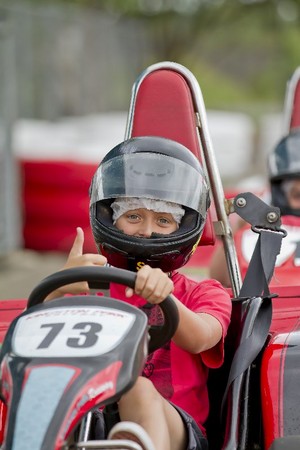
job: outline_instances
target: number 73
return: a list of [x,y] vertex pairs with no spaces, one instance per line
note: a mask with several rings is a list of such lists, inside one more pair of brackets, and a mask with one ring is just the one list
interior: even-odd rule
[[[71,337],[67,338],[66,343],[67,347],[78,348],[87,348],[91,347],[97,343],[99,333],[102,329],[102,325],[94,322],[81,322],[76,324],[71,328],[74,330],[80,330],[78,337]],[[37,348],[42,349],[49,348],[50,346],[65,326],[65,323],[48,323],[46,324],[42,324],[40,328],[49,328],[49,331]]]

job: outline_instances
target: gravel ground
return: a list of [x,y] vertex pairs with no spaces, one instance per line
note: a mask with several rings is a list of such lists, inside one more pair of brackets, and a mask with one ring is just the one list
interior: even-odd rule
[[7,255],[0,257],[0,299],[16,299],[27,298],[34,287],[45,277],[61,268],[66,260],[66,255],[58,253],[49,253],[37,252],[30,250],[17,250]]
[[[67,255],[62,253],[48,252],[37,252],[30,250],[17,250],[5,256],[0,257],[0,300],[9,299],[18,299],[27,298],[30,293],[37,284],[45,277],[61,269],[66,260]],[[200,280],[206,277],[208,271],[204,268],[196,267],[185,267],[180,270],[193,279]]]

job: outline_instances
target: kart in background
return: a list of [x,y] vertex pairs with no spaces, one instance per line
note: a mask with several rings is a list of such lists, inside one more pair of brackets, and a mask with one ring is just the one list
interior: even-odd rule
[[[162,136],[175,140],[188,147],[203,164],[211,186],[213,204],[209,211],[205,229],[197,250],[214,245],[218,235],[224,246],[232,285],[230,290],[233,307],[232,321],[226,341],[225,363],[221,369],[211,370],[209,381],[211,411],[207,424],[209,445],[211,450],[258,449],[300,449],[300,395],[298,387],[300,372],[299,342],[300,286],[278,286],[270,293],[267,285],[273,269],[273,259],[264,260],[263,252],[258,252],[252,263],[253,272],[247,284],[242,282],[228,216],[233,210],[249,221],[260,236],[270,235],[283,238],[284,234],[280,227],[280,213],[249,193],[242,193],[229,200],[225,198],[208,128],[205,107],[199,84],[191,72],[183,66],[169,61],[149,66],[139,77],[133,87],[125,138],[146,135]],[[70,308],[67,298],[36,306],[57,284],[50,277],[35,288],[29,299],[29,310],[22,312],[28,301],[1,301],[1,339],[6,335],[1,352],[0,405],[0,440],[3,450],[39,449],[118,448],[116,442],[103,444],[89,439],[93,425],[91,411],[106,403],[112,406],[125,388],[119,378],[126,358],[131,369],[126,376],[128,387],[140,372],[147,352],[148,334],[144,316],[109,299],[111,310],[107,313],[102,297],[74,297],[75,304],[73,314],[69,314]],[[121,317],[126,325],[116,331],[116,345],[108,349],[100,347],[92,328],[97,326],[94,311],[97,315]],[[105,359],[109,353],[117,362],[105,377],[95,362],[101,356]],[[66,284],[71,282],[67,272],[53,274],[54,279]],[[82,306],[87,307],[88,331],[83,329]],[[140,329],[132,332],[136,336],[127,343],[127,337],[140,320]],[[120,343],[126,347],[122,357],[114,354]],[[261,247],[277,259],[273,248],[266,247],[262,238]],[[39,408],[53,415],[43,422]],[[51,349],[57,335],[63,338],[48,355],[47,350]],[[87,272],[76,272],[76,276],[91,281]],[[88,336],[90,340],[73,335],[74,329]],[[72,347],[73,354],[67,358],[63,350]],[[51,367],[46,382],[42,376]],[[252,211],[260,211],[260,215],[252,217]],[[65,318],[57,325],[56,317]],[[122,448],[136,448],[127,443]],[[129,322],[136,313],[139,318]],[[79,314],[80,322],[73,319]],[[264,279],[266,263],[268,273]],[[45,333],[41,341],[41,329]],[[67,331],[60,335],[61,328]],[[29,421],[33,431],[29,432]],[[121,389],[115,390],[116,383]]]

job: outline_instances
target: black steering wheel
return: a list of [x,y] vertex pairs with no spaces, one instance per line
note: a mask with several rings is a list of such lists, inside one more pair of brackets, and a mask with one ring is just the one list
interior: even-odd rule
[[[107,283],[111,282],[124,285],[133,288],[135,287],[136,274],[127,270],[111,267],[79,267],[63,270],[50,275],[42,280],[33,290],[29,296],[27,305],[27,309],[42,303],[47,296],[55,290],[65,285],[82,281],[87,281],[92,288],[97,289],[102,289],[107,288]],[[167,296],[159,305],[164,315],[164,323],[160,326],[151,326],[149,329],[150,338],[149,347],[149,353],[150,353],[166,344],[171,339],[177,328],[179,320],[179,316],[177,306],[171,297]]]

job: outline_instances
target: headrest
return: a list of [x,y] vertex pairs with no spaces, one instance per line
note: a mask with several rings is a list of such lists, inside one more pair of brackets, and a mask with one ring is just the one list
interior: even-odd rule
[[[176,141],[184,145],[203,163],[201,145],[197,123],[197,119],[191,91],[187,82],[182,75],[172,68],[168,69],[162,68],[153,71],[146,75],[141,82],[136,92],[134,107],[132,128],[130,137],[145,136],[158,136],[168,138]],[[204,229],[199,245],[214,245],[216,239],[210,210],[208,210],[207,220]]]

